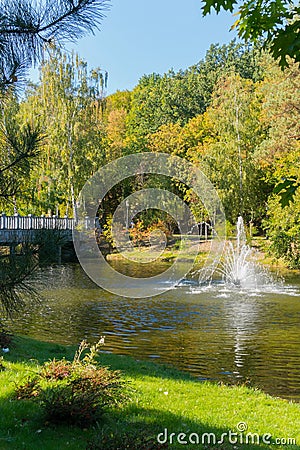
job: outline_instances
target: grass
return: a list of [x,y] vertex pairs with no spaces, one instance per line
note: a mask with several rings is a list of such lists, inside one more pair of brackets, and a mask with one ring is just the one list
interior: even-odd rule
[[[28,374],[37,369],[41,363],[51,358],[73,358],[75,348],[42,342],[23,337],[17,337],[10,353],[5,355],[6,370],[0,373],[0,449],[53,450],[98,448],[110,450],[124,449],[137,450],[152,448],[137,444],[140,439],[152,436],[155,441],[157,434],[167,429],[169,433],[196,433],[201,437],[202,433],[215,433],[218,438],[225,432],[237,430],[237,423],[246,422],[249,432],[261,435],[268,433],[272,435],[272,442],[277,438],[293,438],[300,444],[300,405],[271,397],[259,391],[240,386],[232,387],[205,382],[198,382],[189,375],[167,367],[141,361],[136,361],[128,357],[102,353],[100,360],[102,364],[121,371],[132,387],[131,401],[120,409],[111,410],[106,413],[101,423],[89,429],[81,429],[77,427],[53,426],[45,422],[39,405],[27,400],[18,401],[12,399],[13,387]],[[210,449],[300,449],[299,445],[239,444],[182,445],[174,443],[167,448]],[[87,442],[94,442],[94,446],[88,447]]]
[[[154,251],[149,247],[137,247],[132,250],[125,250],[123,253],[113,252],[107,255],[107,261],[119,261],[126,262],[126,258],[137,263],[146,263],[154,260],[157,261],[169,263],[173,263],[178,257],[180,262],[194,262],[196,268],[201,268],[209,255],[211,242],[210,240],[206,241],[202,240],[198,249],[198,236],[192,235],[187,237],[193,247],[194,244],[199,252],[194,261],[194,255],[191,256],[190,247],[186,245],[186,249],[182,249],[179,257],[179,239],[177,235],[174,243],[170,243],[160,255]],[[298,274],[300,270],[288,268],[286,261],[282,258],[275,257],[270,250],[271,242],[264,237],[260,236],[256,236],[251,238],[249,245],[255,249],[255,259],[260,265],[268,267],[271,271],[275,272],[280,271],[283,275],[288,274]]]

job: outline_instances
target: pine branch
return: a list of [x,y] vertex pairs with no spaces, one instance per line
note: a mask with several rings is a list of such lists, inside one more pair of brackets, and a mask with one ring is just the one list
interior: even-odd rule
[[10,202],[11,202],[14,195],[15,196],[18,192],[19,188],[19,184],[17,183],[15,179],[5,180],[1,175],[0,178],[0,198],[1,204],[3,200]]
[[[6,5],[2,13],[0,5],[0,33],[2,36],[15,35],[20,36],[24,35],[27,37],[31,35],[37,36],[45,42],[47,42],[53,38],[59,38],[60,33],[71,39],[80,37],[87,32],[93,32],[93,30],[98,28],[101,21],[104,17],[103,11],[108,10],[108,6],[109,0],[78,0],[74,2],[70,0],[62,0],[58,1],[52,0],[47,0],[43,10],[35,10],[30,2],[22,0],[14,0],[11,5]],[[76,33],[77,35],[73,37],[71,33]],[[47,36],[42,36],[44,32]]]
[[33,129],[30,124],[27,124],[23,130],[18,130],[13,122],[12,124],[4,124],[2,128],[3,145],[10,149],[10,152],[13,156],[12,160],[4,165],[0,170],[0,174],[20,167],[23,162],[29,163],[27,159],[37,157],[39,150],[44,138],[39,128]]
[[65,41],[74,41],[88,33],[93,33],[95,29],[99,29],[100,24],[104,16],[104,12],[109,9],[109,0],[50,0],[40,1],[38,6],[34,0],[0,0],[0,89],[3,93],[9,87],[20,81],[25,74],[27,68],[41,60],[45,48],[45,44],[55,42],[60,44]]
[[38,294],[36,290],[29,281],[30,277],[38,268],[38,266],[34,251],[25,243],[23,245],[24,249],[24,253],[19,255],[5,257],[0,259],[0,310],[10,316],[15,312],[20,311],[25,305],[25,301],[29,299],[34,301],[38,301]]

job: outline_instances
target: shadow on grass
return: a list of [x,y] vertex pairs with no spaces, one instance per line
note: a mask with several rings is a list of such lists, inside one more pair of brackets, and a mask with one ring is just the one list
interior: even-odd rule
[[[179,414],[155,407],[151,408],[147,399],[147,408],[136,402],[129,404],[121,409],[108,410],[103,419],[97,426],[85,430],[75,427],[51,426],[43,417],[41,408],[35,402],[11,400],[12,396],[6,396],[4,389],[0,398],[0,449],[54,450],[58,449],[101,450],[153,450],[167,448],[181,449],[230,450],[237,449],[264,450],[271,449],[273,445],[266,445],[261,436],[250,434],[247,443],[238,430],[232,429],[231,433],[238,433],[229,435],[230,428],[212,426],[214,415],[212,410],[208,418],[199,421],[187,418],[189,411]],[[103,353],[100,357],[100,363],[114,370],[121,370],[127,376],[131,376],[136,379],[148,377],[163,378],[173,380],[193,380],[191,376],[165,366],[161,366],[148,362],[136,361],[129,357]],[[15,349],[4,358],[13,362],[27,362],[31,359],[40,363],[51,358],[59,359],[63,357],[72,361],[76,347],[66,347],[52,343],[41,342],[34,339],[18,337],[15,340]],[[9,383],[16,381],[12,372]],[[159,434],[160,442],[156,441]]]
[[[236,429],[221,428],[190,420],[186,417],[168,412],[155,409],[147,409],[134,406],[130,406],[126,411],[114,415],[114,421],[108,420],[100,426],[94,437],[88,443],[87,450],[132,450],[181,449],[234,450],[232,449],[265,450],[270,449],[271,445],[264,443],[263,436],[246,431],[244,435]],[[275,440],[270,438],[270,444]],[[264,439],[268,439],[265,435]]]
[[214,427],[210,425],[190,420],[182,415],[178,415],[168,412],[155,409],[142,408],[135,405],[130,405],[122,411],[107,411],[101,422],[88,429],[83,429],[75,426],[51,425],[45,421],[40,409],[33,401],[16,401],[4,396],[0,401],[1,418],[0,423],[0,450],[18,449],[35,450],[54,450],[67,448],[73,450],[136,450],[187,449],[224,450],[242,449],[255,450],[267,450],[272,447],[263,444],[262,436],[249,434],[247,445],[245,435],[241,438],[242,434],[232,429],[229,436],[230,429]]
[[0,450],[62,450],[66,449],[75,450],[86,450],[88,439],[94,435],[94,429],[84,431],[77,426],[64,425],[54,426],[45,420],[45,416],[39,404],[32,400],[14,400],[12,394],[0,397]]

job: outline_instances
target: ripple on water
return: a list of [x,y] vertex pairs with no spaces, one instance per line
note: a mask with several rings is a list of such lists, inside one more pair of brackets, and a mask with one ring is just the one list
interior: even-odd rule
[[13,325],[15,331],[40,339],[66,344],[77,344],[84,338],[93,342],[102,335],[106,336],[105,351],[129,355],[142,359],[156,359],[190,372],[198,378],[235,382],[249,382],[274,395],[300,401],[300,282],[292,279],[291,284],[271,283],[262,289],[247,290],[214,282],[202,286],[188,285],[177,287],[157,297],[142,299],[132,299],[117,297],[94,286],[76,265],[65,265],[63,271],[57,266],[40,274],[41,284],[44,288],[44,297],[41,304],[30,306]]

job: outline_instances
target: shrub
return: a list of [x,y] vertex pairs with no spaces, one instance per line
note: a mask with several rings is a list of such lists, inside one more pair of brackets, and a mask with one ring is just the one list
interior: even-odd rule
[[12,343],[12,335],[6,330],[1,322],[0,323],[0,348],[10,347]]
[[[59,360],[54,359],[44,363],[38,375],[27,379],[25,383],[17,387],[15,394],[17,399],[34,399],[39,401],[45,413],[47,420],[52,423],[65,423],[86,426],[96,422],[104,412],[106,407],[120,404],[127,398],[126,391],[127,383],[123,381],[118,371],[112,371],[108,368],[99,366],[95,359],[99,352],[100,345],[104,343],[102,338],[97,344],[89,348],[88,344],[84,340],[80,345],[72,362],[63,359]],[[88,349],[90,350],[85,354],[83,353]]]
[[158,245],[168,240],[171,236],[171,232],[168,226],[160,219],[155,219],[147,228],[142,220],[137,220],[133,227],[129,231],[131,239],[134,245],[143,246],[147,246],[151,244],[154,245]]
[[33,376],[35,377],[29,377],[26,381],[26,382],[19,386],[17,388],[15,392],[15,398],[19,400],[28,399],[33,398],[38,396],[40,392],[39,380],[37,376]]
[[271,250],[275,256],[283,258],[289,268],[298,269],[300,268],[300,191],[299,187],[296,191],[292,202],[283,207],[281,204],[279,195],[274,195],[270,197],[268,204],[268,219],[264,221],[264,225],[271,243]]
[[142,220],[137,220],[133,227],[129,230],[131,240],[135,246],[148,245],[149,243],[149,233],[147,229],[145,229],[144,225]]

